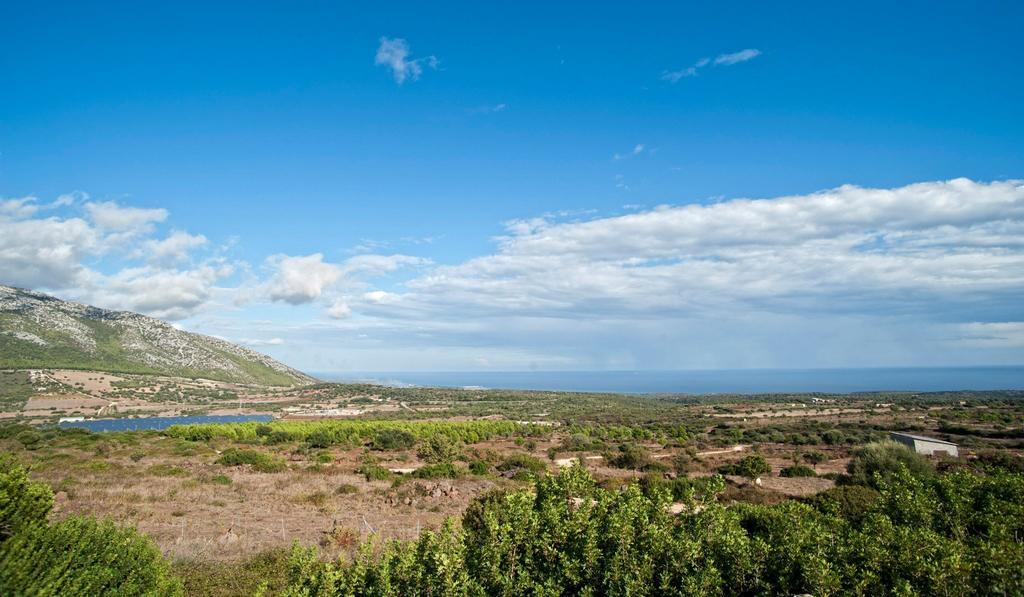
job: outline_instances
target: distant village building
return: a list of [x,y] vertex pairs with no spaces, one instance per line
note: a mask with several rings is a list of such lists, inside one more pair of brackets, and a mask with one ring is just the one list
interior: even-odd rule
[[958,457],[958,445],[944,440],[906,433],[895,432],[891,432],[890,437],[895,441],[905,445],[919,454],[926,455],[933,455],[944,454],[949,456]]

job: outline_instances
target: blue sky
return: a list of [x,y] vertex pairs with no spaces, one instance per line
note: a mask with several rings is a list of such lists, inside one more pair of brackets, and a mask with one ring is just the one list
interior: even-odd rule
[[[0,280],[106,306],[144,311],[199,331],[249,343],[298,366],[313,370],[701,368],[1024,363],[1024,279],[1019,238],[1024,170],[1019,3],[787,3],[785,7],[740,3],[655,3],[619,5],[517,3],[511,5],[392,3],[378,9],[328,3],[177,5],[9,3],[0,8],[0,201],[7,201],[0,223]],[[817,209],[821,197],[837,202],[846,220]],[[735,201],[765,198],[767,210]],[[617,242],[627,233],[653,242]],[[822,259],[799,264],[789,254]],[[842,191],[845,184],[877,192]]]

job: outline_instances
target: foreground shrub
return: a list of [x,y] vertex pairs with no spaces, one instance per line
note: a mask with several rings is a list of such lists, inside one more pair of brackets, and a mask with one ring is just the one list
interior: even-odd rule
[[[1024,531],[1024,475],[981,477],[962,472],[922,480],[903,468],[884,481],[859,520],[846,518],[840,509],[835,511],[789,500],[775,505],[721,505],[712,496],[687,495],[681,516],[668,513],[671,496],[653,476],[645,491],[637,484],[614,490],[600,489],[581,466],[538,479],[535,492],[498,490],[473,500],[463,517],[461,528],[449,521],[437,532],[424,532],[416,542],[365,543],[354,562],[323,563],[314,550],[294,549],[287,595],[815,595],[1024,595],[1024,552],[1018,539]],[[849,487],[842,491],[875,490]]]
[[53,505],[53,492],[47,485],[30,480],[27,469],[17,464],[10,456],[0,456],[0,542],[24,527],[44,523],[46,517]]
[[42,595],[177,595],[181,593],[180,583],[169,574],[168,568],[156,546],[148,539],[130,528],[120,528],[110,521],[99,521],[86,517],[73,517],[52,525],[34,525],[18,533],[0,545],[0,594],[11,595],[35,594]]
[[48,486],[29,480],[26,470],[9,458],[0,458],[0,595],[181,595],[181,584],[169,574],[167,566],[156,546],[147,538],[128,528],[121,528],[108,521],[100,521],[87,517],[72,517],[51,525],[45,519],[52,505],[52,493]]
[[890,440],[884,440],[871,443],[856,451],[853,458],[847,468],[850,483],[878,488],[880,484],[900,470],[905,469],[913,476],[922,477],[931,476],[934,472],[932,465],[922,456],[900,443]]
[[822,512],[855,522],[861,521],[875,506],[879,499],[880,495],[876,490],[868,487],[855,485],[833,487],[810,498],[809,503]]
[[285,469],[285,463],[282,458],[274,456],[255,450],[248,449],[228,448],[222,454],[215,462],[226,466],[231,466],[250,465],[255,471],[269,473],[279,472]]

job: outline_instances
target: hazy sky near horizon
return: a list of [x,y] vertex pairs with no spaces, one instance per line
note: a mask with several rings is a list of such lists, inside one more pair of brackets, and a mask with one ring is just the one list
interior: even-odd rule
[[1019,41],[1024,6],[1015,2],[838,3],[683,3],[573,4],[388,3],[377,8],[336,3],[9,3],[0,7],[0,281],[102,306],[143,312],[253,347],[309,371],[769,368],[1024,364],[1024,49]]

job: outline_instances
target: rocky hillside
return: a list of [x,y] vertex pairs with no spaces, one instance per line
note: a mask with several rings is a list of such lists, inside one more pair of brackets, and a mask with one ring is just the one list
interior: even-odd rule
[[312,378],[259,353],[213,337],[182,331],[163,321],[131,312],[112,311],[62,300],[41,293],[0,285],[0,369],[21,368],[67,368],[114,372],[196,377],[231,382],[273,385],[294,385],[312,382]]

